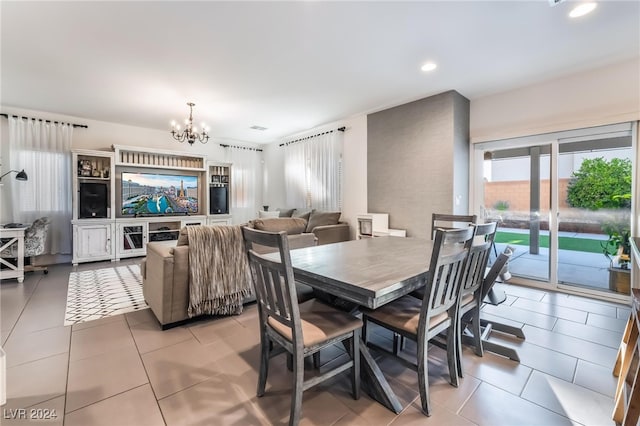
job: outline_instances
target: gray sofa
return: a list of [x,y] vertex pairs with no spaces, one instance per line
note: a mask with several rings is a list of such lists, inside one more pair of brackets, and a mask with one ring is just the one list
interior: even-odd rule
[[[164,242],[151,242],[147,244],[147,257],[143,261],[141,265],[143,280],[143,293],[145,300],[164,329],[177,325],[189,319],[187,312],[189,301],[189,247],[185,229],[183,227],[178,245],[168,244]],[[251,222],[249,226],[268,231],[287,231],[291,249],[300,248],[316,245],[318,240],[313,233],[301,232],[306,228],[306,223],[300,219],[291,218],[283,220],[278,219],[259,219]],[[300,289],[300,292],[307,290]]]
[[350,230],[350,226],[348,223],[339,221],[342,212],[328,212],[311,209],[302,209],[298,208],[290,209],[285,209],[278,209],[280,217],[296,217],[306,219],[307,225],[305,232],[312,232],[318,239],[318,245],[347,241],[351,239]]

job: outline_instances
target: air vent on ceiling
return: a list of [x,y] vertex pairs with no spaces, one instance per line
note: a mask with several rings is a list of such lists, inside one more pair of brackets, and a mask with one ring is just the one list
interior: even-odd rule
[[264,131],[268,129],[265,127],[260,126],[256,125],[254,125],[249,128],[251,129],[260,131]]

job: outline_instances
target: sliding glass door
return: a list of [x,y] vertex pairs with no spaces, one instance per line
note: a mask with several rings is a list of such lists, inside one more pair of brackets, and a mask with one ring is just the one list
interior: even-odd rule
[[508,245],[515,250],[508,267],[513,279],[548,288],[560,287],[583,292],[606,292],[610,294],[629,295],[629,273],[627,257],[632,201],[632,160],[635,156],[635,143],[631,123],[477,144],[473,145],[474,163],[472,169],[472,203],[475,213],[486,221],[497,221],[496,249],[501,250]]

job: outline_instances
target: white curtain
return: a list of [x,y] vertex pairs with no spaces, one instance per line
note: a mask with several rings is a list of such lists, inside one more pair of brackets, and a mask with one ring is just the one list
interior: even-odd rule
[[261,209],[262,195],[262,171],[263,165],[261,152],[251,149],[247,149],[230,147],[226,147],[226,161],[232,163],[231,170],[231,195],[230,212],[233,218],[233,223],[238,224],[245,223],[257,217],[257,212]]
[[28,176],[28,181],[17,181],[13,178],[3,180],[10,187],[12,204],[12,222],[29,223],[41,217],[47,216],[51,221],[45,250],[46,254],[71,254],[71,200],[72,196],[71,177],[71,144],[73,129],[72,125],[49,123],[38,120],[27,120],[9,117],[10,169],[24,169]]
[[286,201],[288,207],[304,207],[327,211],[340,211],[342,207],[342,170],[341,160],[343,141],[343,134],[339,131],[334,131],[300,141],[285,145],[285,181]]

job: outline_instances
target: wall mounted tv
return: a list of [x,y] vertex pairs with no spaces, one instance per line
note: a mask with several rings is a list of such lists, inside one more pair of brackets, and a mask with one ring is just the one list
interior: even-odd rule
[[172,215],[197,214],[199,210],[198,199],[198,176],[196,176],[122,172],[121,180],[122,184],[121,198],[122,202],[122,215],[127,216]]

